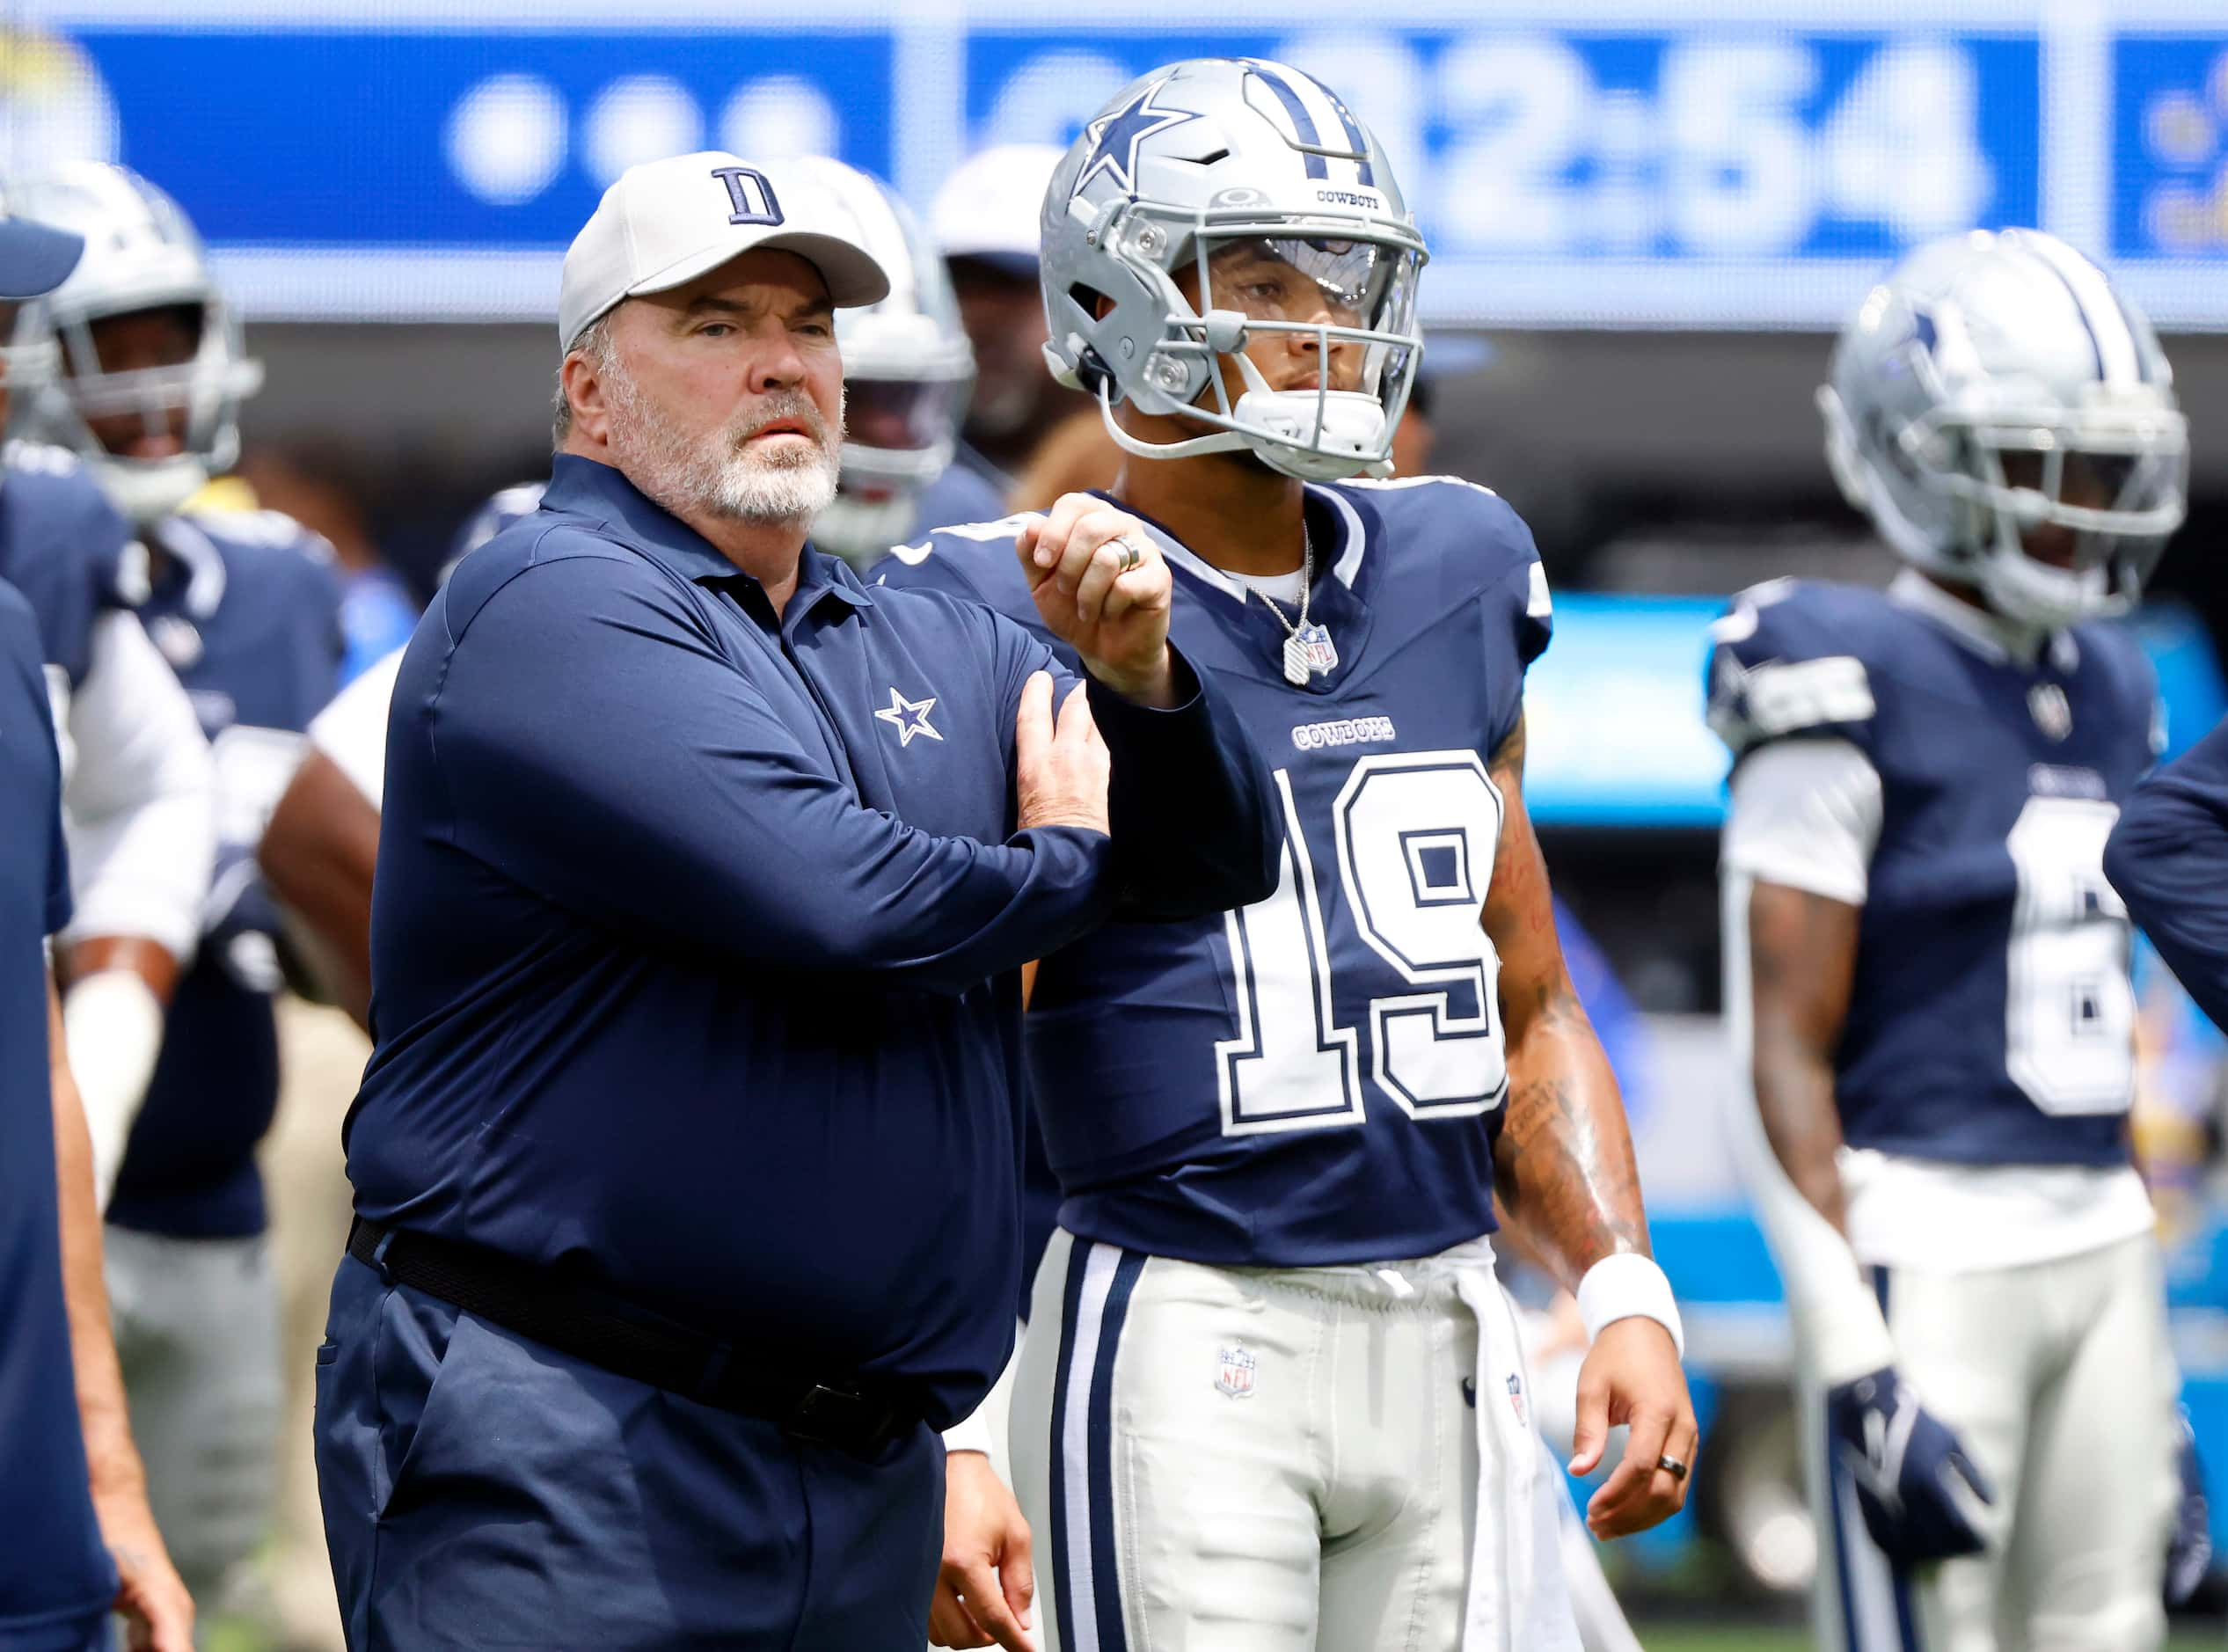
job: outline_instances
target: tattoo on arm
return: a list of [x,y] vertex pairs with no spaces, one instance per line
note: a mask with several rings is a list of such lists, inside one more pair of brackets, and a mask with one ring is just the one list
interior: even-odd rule
[[1569,978],[1556,932],[1545,863],[1521,796],[1526,727],[1522,717],[1490,759],[1489,771],[1504,800],[1503,826],[1482,921],[1501,960],[1500,992],[1510,1088],[1495,1153],[1495,1186],[1504,1217],[1570,1286],[1595,1262],[1612,1254],[1649,1250],[1636,1166],[1614,1075]]

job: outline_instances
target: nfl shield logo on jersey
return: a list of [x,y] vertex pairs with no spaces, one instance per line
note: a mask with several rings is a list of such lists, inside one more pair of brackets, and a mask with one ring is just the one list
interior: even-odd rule
[[2055,683],[2041,683],[2032,687],[2028,698],[2031,713],[2039,729],[2052,741],[2063,741],[2071,733],[2071,717],[2070,703],[2064,688]]
[[1229,1398],[1240,1399],[1250,1397],[1253,1392],[1257,1363],[1256,1356],[1241,1347],[1220,1349],[1216,1387]]
[[1510,1405],[1520,1424],[1525,1422],[1525,1408],[1521,1379],[1516,1374],[1509,1373],[1506,1379]]

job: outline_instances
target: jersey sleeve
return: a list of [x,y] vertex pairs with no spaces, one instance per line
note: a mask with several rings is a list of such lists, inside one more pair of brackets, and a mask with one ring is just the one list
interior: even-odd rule
[[1862,905],[1867,893],[1871,859],[1881,831],[1884,812],[1881,778],[1867,757],[1846,741],[1777,742],[1757,752],[1735,771],[1730,784],[1731,797],[1723,835],[1721,863],[1728,873],[1799,889],[1851,905]]
[[398,648],[350,681],[310,722],[308,733],[310,744],[332,762],[376,809],[383,803],[388,713],[405,650]]
[[1863,655],[1852,647],[1850,626],[1837,624],[1827,601],[1813,588],[1791,581],[1775,581],[1744,592],[1713,626],[1706,682],[1709,722],[1738,762],[1765,744],[1786,739],[1841,740],[1870,757],[1876,706],[1873,680]]
[[1546,574],[1529,526],[1507,502],[1487,490],[1457,482],[1465,501],[1474,499],[1484,508],[1482,528],[1488,552],[1498,563],[1487,594],[1485,619],[1487,676],[1490,690],[1488,755],[1496,751],[1515,728],[1523,711],[1523,679],[1530,664],[1545,652],[1552,636],[1552,603]]

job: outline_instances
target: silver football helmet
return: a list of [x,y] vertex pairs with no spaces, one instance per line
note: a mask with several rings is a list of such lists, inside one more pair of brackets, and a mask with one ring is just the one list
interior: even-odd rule
[[[1920,567],[1976,589],[1992,609],[2017,623],[2046,629],[2130,609],[2185,510],[2188,440],[2166,360],[2148,322],[2091,261],[2056,238],[2034,230],[1975,231],[1935,241],[1910,254],[1871,292],[1835,346],[1829,384],[1818,391],[1829,461],[1842,491],[1899,554]],[[2053,526],[2071,549],[2069,567],[2033,555],[2026,536]]]
[[[1153,458],[1247,448],[1275,470],[1313,480],[1388,472],[1392,432],[1405,406],[1422,347],[1415,311],[1418,274],[1428,255],[1382,148],[1334,94],[1304,73],[1262,59],[1194,59],[1151,72],[1128,85],[1090,121],[1052,176],[1041,218],[1041,281],[1050,335],[1045,354],[1056,378],[1097,397],[1112,438],[1129,451]],[[1176,442],[1147,443],[1119,428],[1112,407],[1124,400],[1151,414],[1181,414],[1211,433]],[[1297,340],[1289,382],[1274,383],[1245,352],[1248,340],[1269,334]],[[1230,356],[1245,387],[1233,400],[1217,359]],[[1178,284],[1187,273],[1196,284],[1196,303]]]
[[[43,438],[75,450],[87,463],[119,508],[143,527],[169,515],[238,457],[238,406],[262,384],[262,366],[245,356],[238,324],[212,280],[199,235],[175,201],[164,191],[127,168],[103,162],[69,163],[23,191],[23,208],[40,220],[84,235],[87,250],[68,280],[26,314],[26,322],[59,349],[55,369],[43,376],[32,405],[31,422]],[[104,372],[93,338],[93,325],[113,317],[172,307],[193,311],[198,342],[192,360],[179,365]],[[89,420],[137,414],[150,437],[178,436],[183,450],[155,457],[114,454],[93,434]]]
[[919,493],[950,464],[974,377],[974,358],[944,262],[906,205],[882,182],[837,160],[812,156],[791,164],[836,201],[860,245],[867,248],[891,278],[891,293],[876,305],[838,309],[835,326],[844,372],[846,427],[836,496],[814,519],[811,537],[818,547],[857,562],[879,558],[914,527]]

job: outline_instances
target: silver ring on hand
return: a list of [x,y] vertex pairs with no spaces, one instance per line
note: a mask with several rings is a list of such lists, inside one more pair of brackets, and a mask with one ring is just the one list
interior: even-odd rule
[[1121,547],[1122,558],[1118,572],[1118,575],[1133,570],[1141,565],[1143,559],[1143,551],[1136,542],[1125,535],[1116,541]]
[[1666,1454],[1660,1456],[1656,1466],[1659,1470],[1668,1473],[1677,1481],[1684,1481],[1689,1475],[1689,1467],[1687,1464],[1674,1457]]

